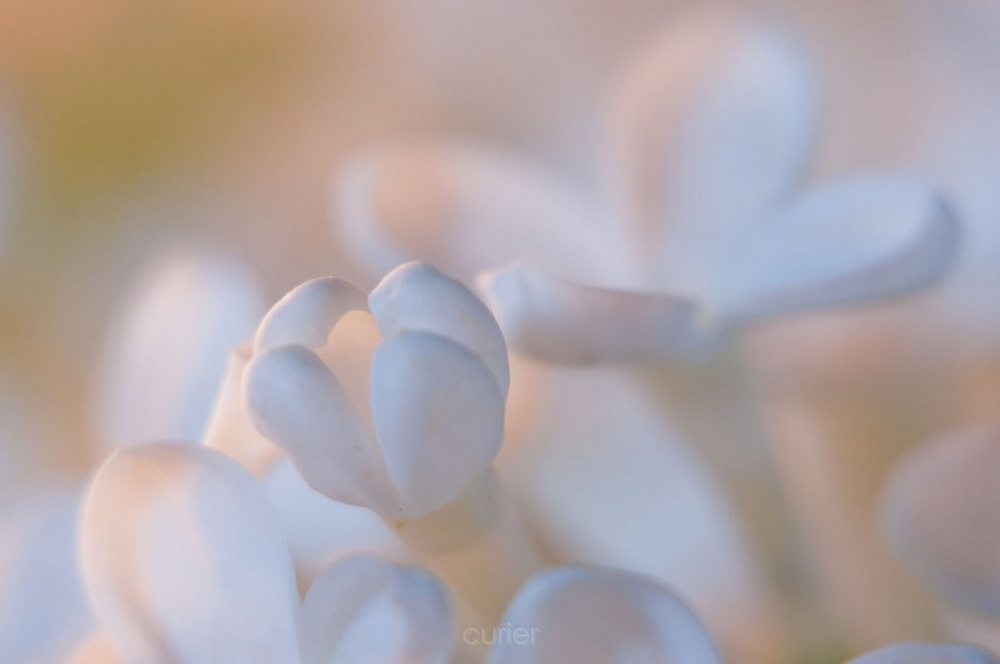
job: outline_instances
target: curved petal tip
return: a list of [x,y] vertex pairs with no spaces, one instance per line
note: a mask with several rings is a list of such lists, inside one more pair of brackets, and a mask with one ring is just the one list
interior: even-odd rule
[[[501,624],[507,627],[508,638],[498,638],[489,660],[490,664],[575,664],[581,662],[600,662],[610,664],[720,664],[721,660],[709,635],[696,616],[677,598],[664,588],[645,577],[615,570],[595,568],[556,568],[541,573],[529,580],[511,604]],[[516,634],[523,634],[526,640],[517,641]]]

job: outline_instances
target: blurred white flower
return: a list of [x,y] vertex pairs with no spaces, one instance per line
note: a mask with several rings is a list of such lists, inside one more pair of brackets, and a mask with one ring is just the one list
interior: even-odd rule
[[[605,184],[590,194],[527,160],[469,142],[424,140],[390,143],[361,154],[342,168],[335,190],[335,220],[345,239],[375,272],[407,257],[433,260],[468,282],[478,280],[512,348],[549,362],[576,364],[626,360],[645,368],[672,422],[698,445],[723,487],[691,486],[687,497],[717,518],[717,535],[740,545],[747,562],[727,565],[725,575],[744,579],[743,589],[781,583],[781,593],[816,609],[801,612],[817,631],[830,629],[826,606],[817,606],[812,576],[831,577],[844,556],[822,558],[820,570],[789,570],[788,561],[801,558],[800,535],[790,524],[801,503],[817,507],[816,495],[802,497],[794,463],[778,455],[786,440],[770,445],[767,437],[783,431],[759,414],[757,384],[745,375],[741,350],[729,347],[734,334],[752,323],[803,310],[869,303],[920,289],[936,281],[953,261],[959,229],[950,209],[926,186],[903,176],[873,173],[797,193],[815,141],[817,92],[807,53],[779,27],[731,14],[717,14],[674,26],[628,67],[610,96]],[[584,499],[567,491],[555,498],[555,487],[585,484],[609,464],[551,463],[545,474],[523,463],[524,484],[541,488],[527,495],[529,520],[553,512],[585,515]],[[572,540],[577,557],[593,556],[584,516],[562,522],[561,549]],[[752,591],[743,611],[779,633],[780,618],[767,619],[768,593]],[[740,533],[721,505],[727,492],[752,537]],[[705,578],[692,560],[665,573],[682,578]],[[755,581],[756,548],[770,569],[763,585]],[[627,497],[607,502],[608,512],[623,515]],[[819,504],[822,518],[841,519],[844,513]],[[785,488],[795,491],[790,500],[778,490],[778,472],[785,472]],[[730,626],[740,623],[733,611],[718,614]],[[558,432],[578,417],[570,406]],[[634,475],[623,455],[617,472]],[[710,602],[708,593],[691,602],[703,607]],[[679,367],[679,361],[699,360],[694,368]],[[600,432],[600,416],[585,418]],[[649,529],[648,550],[659,550]],[[555,446],[556,434],[539,444]]]
[[611,101],[608,197],[579,195],[523,161],[471,145],[425,142],[397,145],[362,156],[346,168],[338,187],[336,216],[345,236],[377,270],[403,258],[431,259],[463,278],[515,261],[527,261],[486,277],[482,284],[511,345],[540,357],[561,362],[685,358],[711,352],[735,330],[761,319],[805,309],[865,303],[919,289],[935,281],[951,263],[959,231],[951,211],[927,187],[903,177],[882,174],[851,179],[792,195],[813,144],[815,93],[805,53],[775,26],[735,18],[726,14],[676,26],[627,70]]
[[248,340],[264,308],[255,278],[236,260],[201,250],[174,248],[155,254],[127,290],[118,311],[107,330],[94,381],[94,422],[103,457],[119,447],[161,439],[197,442],[202,438],[210,417],[230,349]]
[[[366,557],[345,558],[326,569],[300,603],[289,551],[262,487],[233,460],[207,447],[175,443],[153,443],[120,450],[99,470],[90,489],[82,522],[81,549],[85,582],[103,631],[123,662],[178,664],[296,663],[409,661],[432,664],[447,662],[453,640],[451,610],[443,587],[429,574]],[[100,638],[84,645],[81,661],[109,645]]]
[[[555,568],[538,574],[527,583],[512,603],[501,624],[508,628],[508,638],[498,639],[489,659],[491,664],[721,664],[721,660],[708,633],[693,613],[668,590],[639,575],[597,568]],[[518,642],[514,636],[517,629],[525,630],[527,642]]]

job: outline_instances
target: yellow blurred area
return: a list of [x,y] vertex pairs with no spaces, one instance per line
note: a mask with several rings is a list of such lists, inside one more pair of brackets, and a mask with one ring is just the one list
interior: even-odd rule
[[[129,0],[10,0],[0,3],[0,97],[14,119],[17,176],[14,207],[0,273],[0,367],[29,401],[44,402],[55,437],[77,439],[54,446],[65,456],[86,447],[82,398],[91,368],[90,351],[101,333],[107,309],[123,290],[118,276],[139,258],[126,252],[117,266],[112,258],[123,234],[135,233],[136,219],[125,210],[152,185],[191,174],[228,140],[227,132],[288,93],[305,68],[336,47],[335,24],[317,22],[304,3],[257,0],[168,0],[160,3]],[[60,458],[55,465],[78,464],[71,458]],[[184,226],[179,214],[173,224]]]
[[117,193],[191,146],[192,137],[206,135],[202,129],[237,95],[279,85],[308,48],[310,25],[296,4],[251,0],[137,2],[130,0],[65,0],[55,3],[14,0],[0,4],[0,58],[18,102],[26,131],[35,143],[30,148],[40,187],[34,203],[44,209],[65,210]]

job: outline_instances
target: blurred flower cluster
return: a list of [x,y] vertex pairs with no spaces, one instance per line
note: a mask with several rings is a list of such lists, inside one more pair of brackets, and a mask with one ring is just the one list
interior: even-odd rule
[[976,0],[756,1],[711,3],[585,0],[489,3],[342,0],[288,3],[96,0],[50,4],[12,0],[0,15],[0,664],[999,664],[1000,647],[1000,153],[999,10]]

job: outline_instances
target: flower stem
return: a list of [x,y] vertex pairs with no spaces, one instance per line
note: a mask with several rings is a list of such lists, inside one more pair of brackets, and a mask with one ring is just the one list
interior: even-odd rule
[[771,445],[756,407],[756,399],[738,348],[728,348],[710,361],[643,370],[644,375],[660,398],[671,421],[697,448],[722,485],[748,533],[753,557],[761,559],[780,604],[774,621],[780,625],[780,636],[796,655],[816,645],[823,647],[829,643],[824,620],[813,600],[812,576],[806,568],[796,517],[788,504],[796,499],[787,494],[787,478],[781,476],[786,469],[775,456],[777,450]]
[[470,485],[461,496],[440,510],[419,519],[406,521],[392,520],[388,524],[422,557],[424,562],[477,611],[491,627],[499,623],[508,604],[526,579],[542,567],[541,558],[522,524],[519,514],[504,492],[495,470],[491,468]]
[[893,560],[882,540],[878,515],[885,476],[893,460],[913,436],[892,402],[893,386],[882,379],[865,384],[831,385],[822,380],[767,381],[757,372],[757,401],[800,535],[813,562],[814,585],[843,641],[851,650],[866,651],[889,642],[911,640],[927,633],[931,623],[926,600]]

